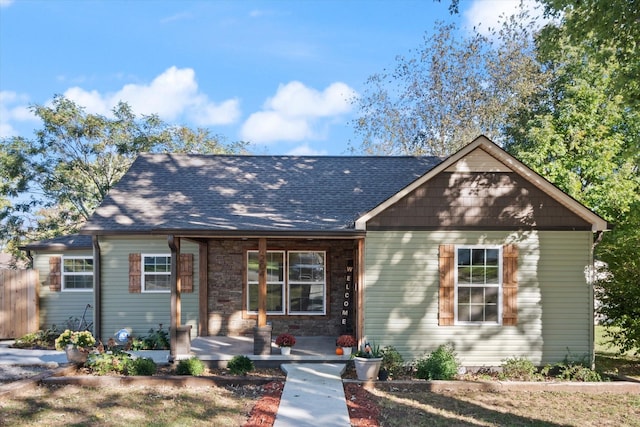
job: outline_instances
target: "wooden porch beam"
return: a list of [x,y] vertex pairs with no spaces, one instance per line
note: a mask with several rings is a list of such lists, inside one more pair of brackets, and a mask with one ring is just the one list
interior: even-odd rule
[[266,238],[260,238],[258,247],[259,251],[258,256],[259,265],[258,286],[258,314],[257,327],[263,327],[267,325],[266,305],[267,295],[267,242]]
[[171,251],[171,270],[170,277],[171,295],[170,310],[171,314],[170,321],[170,360],[176,360],[178,343],[177,336],[177,330],[181,322],[181,309],[180,286],[179,268],[178,267],[180,251],[180,238],[173,235],[168,235],[168,244]]

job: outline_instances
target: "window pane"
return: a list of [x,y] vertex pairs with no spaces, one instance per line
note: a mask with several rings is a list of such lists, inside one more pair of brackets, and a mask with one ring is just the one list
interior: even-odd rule
[[461,321],[465,322],[469,321],[470,317],[470,315],[469,311],[470,305],[468,304],[463,304],[459,303],[458,306],[458,320]]
[[324,286],[319,284],[313,285],[300,284],[290,285],[290,311],[295,312],[317,312],[322,313],[324,310]]
[[471,288],[471,303],[476,304],[484,304],[484,288]]
[[[267,306],[266,308],[268,312],[282,312],[282,285],[278,284],[267,284]],[[249,284],[249,311],[258,311],[258,284]]]
[[144,256],[144,272],[154,272],[158,273],[163,272],[170,272],[170,256]]
[[472,272],[471,283],[476,284],[484,284],[485,282],[485,271],[483,267],[472,267]]
[[485,283],[490,284],[498,284],[499,282],[498,274],[499,270],[497,267],[487,267],[485,271],[486,271],[486,276]]
[[483,266],[485,263],[485,250],[483,249],[473,249],[472,252],[472,265],[477,266]]
[[483,289],[485,289],[485,302],[488,304],[497,304],[498,302],[499,292],[499,288],[497,287],[488,287]]
[[[279,252],[267,252],[267,282],[282,282],[284,278],[283,253]],[[247,278],[249,282],[257,282],[259,279],[259,256],[258,252],[252,251],[248,253]]]
[[170,290],[170,275],[164,275],[147,274],[145,277],[145,281],[144,283],[146,291],[154,291],[161,290],[165,291]]
[[489,322],[498,322],[498,306],[496,305],[487,305],[485,308],[485,317],[484,321]]
[[64,289],[92,289],[93,281],[93,275],[72,275],[70,276],[68,275],[64,277]]
[[466,304],[470,303],[471,299],[471,288],[467,287],[459,287],[458,290],[458,301],[461,303],[466,303]]
[[470,265],[471,250],[469,249],[458,249],[458,265],[461,266],[466,266]]
[[319,282],[324,281],[324,254],[319,252],[289,252],[289,280],[292,282]]
[[93,272],[93,259],[84,258],[82,259],[64,259],[63,268],[64,272]]
[[499,264],[499,250],[497,249],[487,249],[486,252],[486,265],[493,266],[498,266]]
[[469,320],[473,322],[481,322],[485,319],[483,319],[484,315],[484,306],[482,305],[472,305],[468,308],[470,308],[470,313]]
[[462,267],[458,268],[458,283],[463,284],[468,284],[472,283],[471,280],[471,267]]

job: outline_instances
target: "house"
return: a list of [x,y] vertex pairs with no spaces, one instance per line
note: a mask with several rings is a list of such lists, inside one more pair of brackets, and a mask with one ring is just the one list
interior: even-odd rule
[[328,157],[141,154],[82,229],[82,245],[57,248],[34,245],[27,246],[40,273],[43,324],[53,323],[64,303],[66,313],[78,313],[89,300],[93,307],[92,318],[98,336],[104,339],[125,327],[140,335],[161,324],[175,328],[189,324],[193,336],[258,334],[265,327],[275,335],[286,331],[298,335],[336,335],[351,331],[360,339],[395,347],[410,361],[445,343],[453,343],[464,366],[499,365],[506,357],[525,356],[538,365],[560,361],[567,355],[593,355],[593,291],[586,272],[593,263],[593,235],[606,229],[608,223],[482,136],[449,157]]

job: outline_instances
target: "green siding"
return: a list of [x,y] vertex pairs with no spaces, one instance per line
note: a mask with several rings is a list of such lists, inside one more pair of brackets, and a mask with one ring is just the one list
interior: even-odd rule
[[[154,254],[170,253],[166,237],[151,238],[147,236],[134,236],[130,237],[100,237],[102,280],[101,294],[102,298],[102,339],[106,340],[112,337],[119,329],[126,328],[131,330],[133,335],[138,337],[148,335],[150,329],[157,329],[161,323],[164,330],[168,330],[170,323],[170,293],[143,293],[135,294],[129,293],[129,253]],[[194,289],[193,293],[182,293],[181,298],[181,325],[192,325],[192,336],[197,335],[198,315],[198,245],[184,240],[181,243],[181,253],[194,253],[193,271]]]
[[[519,233],[497,232],[404,232],[368,232],[365,243],[364,336],[382,346],[393,345],[409,360],[413,360],[445,343],[453,343],[461,361],[466,366],[499,365],[506,357],[525,356],[538,365],[560,361],[567,355],[567,349],[575,356],[591,355],[592,296],[584,272],[591,262],[590,250],[592,237],[590,232],[527,232]],[[503,244],[516,243],[519,249],[518,282],[518,325],[514,327],[487,325],[438,326],[438,248],[440,244]]]
[[[92,256],[92,250],[87,250],[81,251],[76,250],[72,251],[37,251],[33,253],[33,268],[39,270],[39,280],[40,328],[49,328],[55,325],[57,329],[61,332],[65,329],[70,318],[76,318],[80,319],[87,304],[93,304],[93,291],[62,291],[54,292],[49,290],[49,261],[50,257],[74,256]],[[88,322],[92,322],[93,317],[93,313],[90,308],[86,314],[85,318]]]

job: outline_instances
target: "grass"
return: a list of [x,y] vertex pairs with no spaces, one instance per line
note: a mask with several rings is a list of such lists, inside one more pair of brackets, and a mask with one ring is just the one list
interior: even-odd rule
[[259,386],[246,386],[233,389],[216,387],[196,388],[138,387],[105,387],[98,389],[73,386],[41,386],[34,390],[25,391],[0,401],[0,425],[23,426],[43,425],[50,426],[208,426],[240,426],[244,424],[251,409],[261,394]]
[[436,393],[428,392],[388,392],[373,390],[374,397],[380,405],[380,424],[385,427],[416,426],[623,426],[640,426],[640,395],[593,394],[548,392],[512,392],[506,393],[472,392],[468,391]]
[[621,375],[640,380],[640,354],[633,352],[627,352],[623,354],[619,354],[619,348],[611,344],[605,336],[606,328],[599,325],[595,327],[595,341],[596,369],[601,372],[616,375]]

